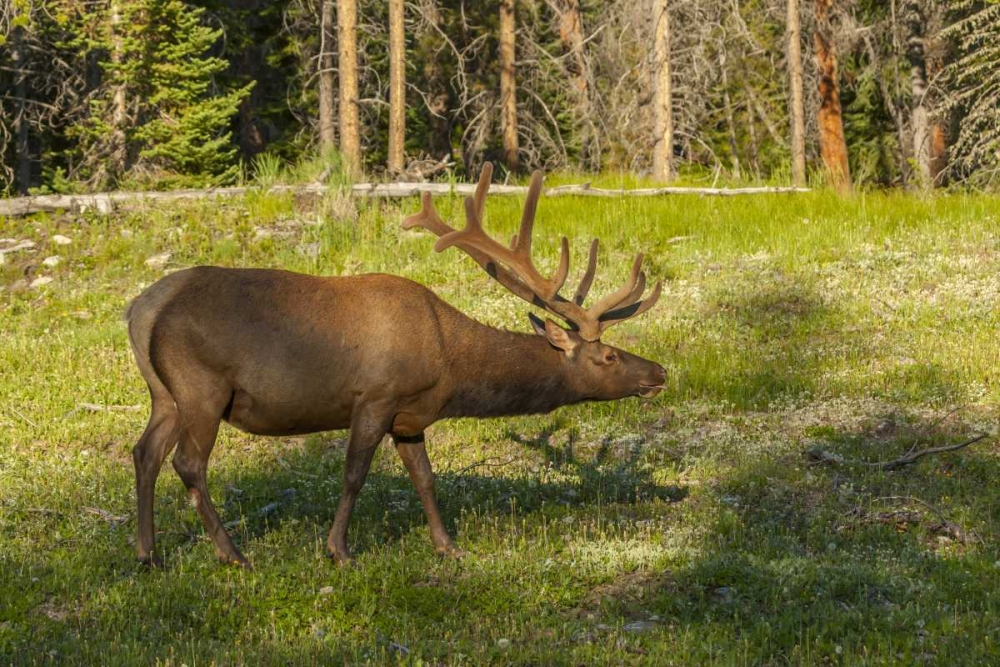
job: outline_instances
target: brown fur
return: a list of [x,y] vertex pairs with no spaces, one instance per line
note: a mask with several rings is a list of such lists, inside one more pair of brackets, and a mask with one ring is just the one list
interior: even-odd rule
[[155,561],[152,500],[156,478],[166,454],[178,444],[172,463],[187,488],[221,560],[247,565],[221,524],[207,491],[207,464],[222,419],[247,432],[272,436],[350,428],[344,487],[327,547],[340,562],[350,559],[346,544],[347,522],[376,447],[386,435],[392,436],[424,505],[436,549],[441,553],[456,553],[437,510],[432,475],[423,440],[423,429],[441,418],[465,416],[483,417],[546,412],[575,402],[655,395],[666,376],[661,366],[597,342],[587,342],[549,322],[538,336],[497,330],[470,319],[415,282],[384,274],[323,278],[275,270],[198,267],[168,275],[144,291],[127,309],[130,342],[153,401],[150,422],[134,449],[138,503],[138,556],[144,561]]

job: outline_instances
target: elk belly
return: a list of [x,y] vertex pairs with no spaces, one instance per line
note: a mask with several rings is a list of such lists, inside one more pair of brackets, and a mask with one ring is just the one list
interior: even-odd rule
[[225,417],[228,422],[240,430],[259,435],[292,435],[347,428],[350,424],[351,412],[351,401],[337,400],[288,401],[273,397],[263,397],[238,388],[234,393],[230,409]]

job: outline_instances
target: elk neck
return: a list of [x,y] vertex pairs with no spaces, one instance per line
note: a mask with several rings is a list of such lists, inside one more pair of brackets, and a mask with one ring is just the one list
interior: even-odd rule
[[552,347],[544,337],[495,329],[470,320],[462,323],[469,327],[463,334],[446,337],[447,355],[450,361],[452,391],[442,411],[441,417],[487,417],[545,413],[561,406],[579,402],[585,398],[571,383],[570,364],[565,363],[562,352]]

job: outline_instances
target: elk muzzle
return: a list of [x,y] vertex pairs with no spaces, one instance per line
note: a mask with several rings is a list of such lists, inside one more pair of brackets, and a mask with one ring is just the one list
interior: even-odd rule
[[655,370],[651,373],[649,378],[641,380],[639,384],[638,396],[648,399],[655,397],[665,388],[664,385],[666,378],[666,371],[661,365],[654,364]]

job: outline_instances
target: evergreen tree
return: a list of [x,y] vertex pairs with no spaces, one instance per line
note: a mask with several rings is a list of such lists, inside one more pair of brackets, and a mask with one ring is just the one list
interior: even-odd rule
[[1000,1],[977,2],[970,0],[958,0],[952,4],[955,11],[963,15],[945,33],[956,39],[959,56],[949,69],[952,80],[952,104],[961,117],[957,138],[952,148],[952,160],[959,173],[977,183],[994,184],[1000,182]]
[[91,100],[89,116],[74,128],[83,162],[96,185],[130,178],[160,185],[214,185],[234,180],[238,167],[230,127],[241,101],[249,94],[252,83],[227,91],[216,90],[216,76],[228,67],[226,60],[208,54],[223,32],[203,25],[204,9],[190,6],[181,0],[137,0],[125,3],[112,0],[105,14],[92,15],[100,29],[93,32],[97,37],[80,42],[91,52],[102,54],[100,63],[103,74],[101,85]]

